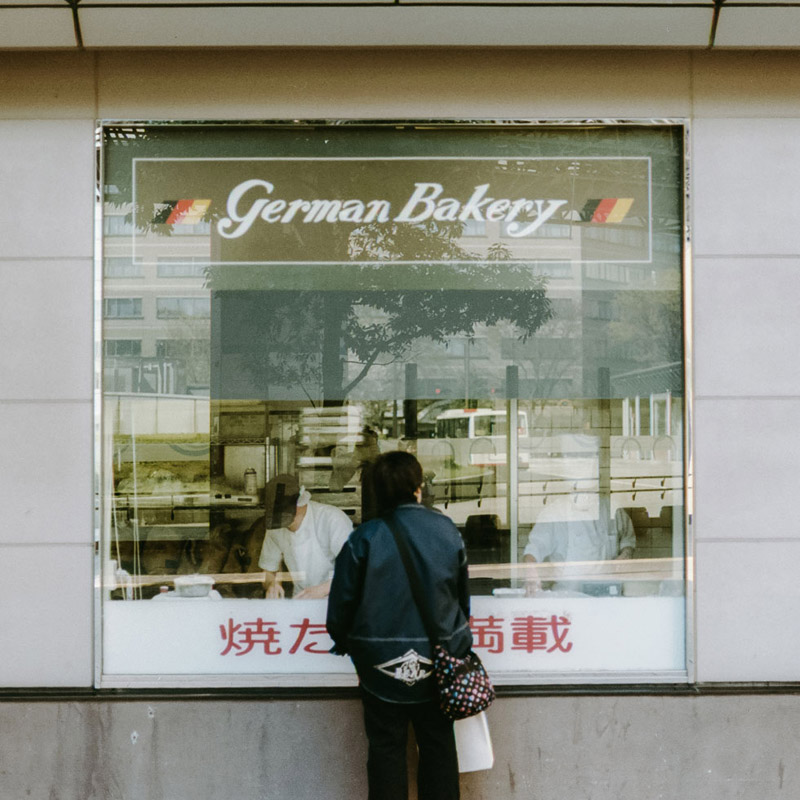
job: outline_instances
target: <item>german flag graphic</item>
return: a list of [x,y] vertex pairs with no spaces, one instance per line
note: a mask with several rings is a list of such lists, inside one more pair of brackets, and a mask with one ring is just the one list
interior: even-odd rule
[[634,202],[633,198],[605,198],[603,199],[591,199],[587,201],[580,213],[581,220],[585,222],[596,223],[600,224],[605,223],[619,223],[624,219]]
[[174,225],[183,224],[197,224],[201,222],[211,203],[210,199],[180,199],[182,200],[166,201],[156,205],[153,223],[160,224]]

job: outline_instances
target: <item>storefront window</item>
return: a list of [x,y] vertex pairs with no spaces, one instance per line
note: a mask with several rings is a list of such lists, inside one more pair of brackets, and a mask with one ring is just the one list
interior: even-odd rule
[[461,530],[469,554],[475,646],[498,682],[680,679],[685,669],[683,270],[683,127],[675,125],[541,126],[487,125],[246,125],[217,126],[108,124],[102,129],[104,272],[102,435],[101,652],[99,679],[102,685],[208,683],[323,685],[353,682],[350,662],[327,653],[325,585],[343,536],[374,512],[366,474],[376,454],[398,448],[416,452],[427,476],[423,501],[449,516]]

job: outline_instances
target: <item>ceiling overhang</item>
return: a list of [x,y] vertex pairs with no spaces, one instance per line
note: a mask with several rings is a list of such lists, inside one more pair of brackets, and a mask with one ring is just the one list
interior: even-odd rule
[[600,2],[590,0],[513,2],[428,0],[424,2],[373,0],[346,3],[339,0],[264,2],[241,0],[60,0],[51,3],[38,0],[0,0],[0,49],[80,48],[263,47],[424,47],[428,46],[489,47],[793,48],[800,47],[800,3],[714,1],[710,2],[639,0]]

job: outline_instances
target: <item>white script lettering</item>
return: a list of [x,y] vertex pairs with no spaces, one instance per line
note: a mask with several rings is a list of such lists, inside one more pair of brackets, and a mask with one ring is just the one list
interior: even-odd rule
[[[530,235],[554,215],[568,201],[521,198],[514,200],[507,198],[495,198],[488,196],[490,184],[483,184],[475,187],[471,196],[463,205],[456,199],[449,197],[440,198],[444,190],[443,184],[432,182],[420,182],[415,184],[415,189],[403,208],[395,218],[396,222],[416,224],[432,219],[439,221],[504,221],[509,223],[506,230],[509,236],[516,238]],[[534,219],[522,222],[517,219],[520,215],[534,213]]]
[[[353,224],[388,222],[391,218],[391,205],[388,200],[376,199],[365,201],[358,199],[286,199],[272,197],[275,188],[272,183],[261,179],[250,179],[239,184],[229,192],[226,207],[227,215],[216,224],[219,235],[227,239],[239,238],[249,231],[258,218],[269,224],[286,224],[296,219],[304,224],[343,222]],[[554,215],[568,201],[559,199],[495,198],[489,195],[490,187],[488,183],[475,186],[469,198],[463,204],[458,198],[443,196],[445,186],[436,182],[417,182],[411,195],[393,221],[399,223],[418,224],[430,219],[440,222],[452,221],[507,222],[506,233],[515,238],[531,235]]]
[[[258,217],[268,223],[289,223],[297,216],[304,224],[345,222],[354,223],[388,222],[390,213],[390,203],[385,200],[371,200],[365,203],[358,199],[340,200],[317,199],[307,200],[300,198],[289,201],[271,198],[275,186],[267,181],[259,179],[251,179],[238,184],[229,194],[226,206],[227,216],[218,222],[217,229],[220,236],[227,239],[239,238],[248,232]],[[241,210],[245,205],[243,197],[259,188],[267,197],[255,196],[245,210]]]

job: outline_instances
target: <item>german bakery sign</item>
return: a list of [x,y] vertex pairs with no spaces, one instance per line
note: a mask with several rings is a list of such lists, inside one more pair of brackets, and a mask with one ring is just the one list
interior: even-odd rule
[[[643,262],[651,261],[651,168],[647,157],[520,158],[508,159],[466,157],[397,157],[389,158],[203,158],[137,159],[133,161],[135,259],[145,262],[164,236],[175,236],[174,245],[198,249],[200,236],[206,238],[211,264],[390,262],[396,263],[480,261],[500,246],[505,259],[530,261],[552,258],[588,261]],[[421,240],[446,232],[456,244],[446,255],[431,256]],[[370,241],[369,249],[352,247],[354,238]],[[614,227],[625,235],[607,234]]]
[[222,237],[230,239],[244,235],[258,219],[271,224],[286,224],[299,219],[304,223],[336,222],[357,223],[390,222],[417,224],[431,220],[442,222],[492,221],[509,223],[506,229],[508,236],[515,238],[530,235],[567,203],[566,199],[495,198],[489,195],[490,183],[476,186],[467,200],[463,201],[455,197],[444,196],[444,185],[434,182],[417,182],[413,192],[398,213],[394,214],[391,201],[384,199],[307,199],[297,198],[289,200],[273,196],[275,188],[271,182],[257,178],[242,182],[231,191],[227,200],[227,216],[218,222],[217,229]]

